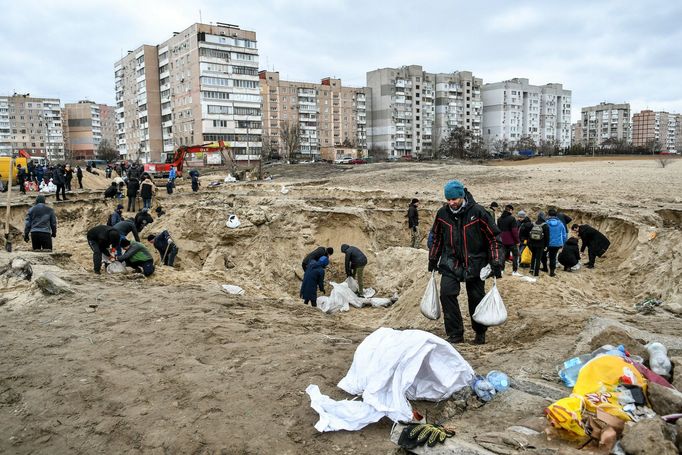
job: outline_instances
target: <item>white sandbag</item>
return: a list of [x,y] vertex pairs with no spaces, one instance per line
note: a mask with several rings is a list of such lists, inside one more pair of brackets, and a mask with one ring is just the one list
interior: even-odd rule
[[390,306],[393,302],[390,298],[373,297],[368,299],[369,300],[369,304],[373,307],[386,307]]
[[358,283],[356,279],[350,276],[349,276],[344,282],[350,290],[354,292],[358,292],[359,288],[359,287]]
[[289,193],[289,189],[285,186],[282,186],[280,191],[282,195],[283,194],[287,194]]
[[371,299],[376,293],[376,291],[372,288],[367,288],[363,289],[363,297],[369,299]]
[[437,287],[435,272],[432,273],[421,301],[420,308],[422,314],[427,318],[433,320],[438,320],[441,315],[441,309],[439,299],[439,295]]
[[225,177],[224,182],[227,183],[235,182],[238,180],[230,174],[229,173],[227,177]]
[[235,228],[240,227],[241,223],[236,214],[230,214],[226,223],[227,228]]
[[108,273],[124,273],[126,272],[126,268],[125,263],[123,263],[119,261],[114,261],[109,263],[106,267],[107,274]]
[[575,271],[580,270],[581,266],[581,264],[579,261],[577,264],[570,268],[571,271]]
[[246,292],[240,287],[235,285],[231,285],[225,284],[227,285],[222,285],[222,289],[229,294],[238,295],[242,295]]
[[496,285],[496,280],[494,280],[492,289],[486,294],[477,307],[472,317],[474,321],[486,326],[494,326],[499,325],[505,322],[507,318],[507,311]]
[[353,395],[362,395],[363,401],[335,401],[321,394],[317,385],[310,385],[306,390],[311,399],[311,405],[321,416],[315,427],[319,432],[342,430],[357,430],[386,416],[395,421],[410,421],[413,416],[409,400],[441,401],[447,399],[459,390],[467,386],[474,377],[474,371],[450,343],[430,333],[419,330],[395,330],[387,328],[379,328],[365,339],[358,347],[347,375],[339,382],[338,387]]

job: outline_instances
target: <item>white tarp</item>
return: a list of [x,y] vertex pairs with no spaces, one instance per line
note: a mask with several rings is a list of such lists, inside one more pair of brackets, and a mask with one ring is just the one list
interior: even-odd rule
[[362,395],[363,401],[336,401],[320,393],[318,386],[310,385],[306,390],[311,399],[311,407],[321,415],[315,427],[318,431],[357,430],[386,416],[395,421],[408,421],[412,419],[412,409],[408,400],[440,401],[448,398],[454,393],[467,386],[474,376],[474,370],[450,343],[428,332],[417,330],[406,330],[402,331],[386,328],[380,328],[371,334],[358,346],[351,366],[346,376],[339,382],[338,387],[353,395]]

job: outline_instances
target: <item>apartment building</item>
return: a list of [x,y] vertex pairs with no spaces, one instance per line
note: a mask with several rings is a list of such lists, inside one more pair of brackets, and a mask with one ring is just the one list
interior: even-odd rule
[[255,32],[241,29],[235,25],[218,23],[214,25],[195,23],[184,31],[175,33],[171,38],[158,45],[144,45],[133,51],[115,64],[117,132],[118,151],[129,158],[150,161],[163,160],[179,146],[216,141],[226,141],[238,159],[248,154],[256,159],[261,149],[262,123],[258,68],[258,53]]
[[[28,94],[16,94],[4,98],[6,102],[0,100],[0,143],[4,143],[3,149],[15,154],[20,148],[32,155],[44,155],[50,160],[60,161],[64,159],[64,146],[60,100],[53,98],[32,97]],[[6,144],[7,128],[2,126],[9,123],[9,148]],[[1,111],[7,109],[6,118]],[[6,104],[6,108],[1,107]]]
[[387,150],[390,156],[419,155],[431,156],[453,128],[460,126],[472,131],[478,137],[481,133],[481,117],[482,113],[481,90],[482,80],[473,76],[472,72],[462,71],[450,73],[427,73],[418,64],[396,68],[382,68],[367,73],[367,83],[371,96],[371,109],[369,135],[369,141],[372,147],[379,147]]
[[112,107],[95,103],[87,100],[83,100],[76,103],[66,103],[63,110],[64,139],[66,156],[74,160],[84,160],[96,158],[97,149],[105,138],[110,147],[116,148],[115,135],[116,125]]
[[263,137],[270,147],[281,155],[285,152],[285,144],[280,134],[283,125],[297,125],[300,130],[300,144],[298,152],[302,157],[319,158],[322,151],[343,145],[360,150],[365,154],[367,150],[367,114],[368,88],[343,87],[340,79],[326,77],[319,83],[288,81],[281,80],[278,72],[264,71],[259,72],[263,112]]
[[572,124],[571,125],[571,145],[581,144],[582,142],[583,129],[582,126],[582,121],[579,121]]
[[606,140],[611,139],[631,142],[630,107],[629,103],[616,104],[606,102],[602,102],[595,106],[582,107],[581,111],[582,131],[582,139],[581,143],[585,146],[601,146]]
[[9,117],[9,99],[6,97],[0,97],[0,156],[8,156],[12,154],[11,135],[11,131]]
[[563,149],[569,147],[571,142],[571,91],[563,88],[562,84],[553,83],[542,85],[531,85],[527,78],[515,78],[510,80],[482,85],[483,116],[483,137],[486,144],[502,141],[512,146],[523,137],[531,137],[536,144],[542,142],[553,142]]
[[660,151],[665,151],[673,153],[682,152],[682,137],[679,136],[682,131],[682,115],[678,114],[671,114],[667,112],[656,112],[649,110],[644,110],[633,115],[632,124],[632,144],[636,147],[648,147],[654,142],[658,143]]

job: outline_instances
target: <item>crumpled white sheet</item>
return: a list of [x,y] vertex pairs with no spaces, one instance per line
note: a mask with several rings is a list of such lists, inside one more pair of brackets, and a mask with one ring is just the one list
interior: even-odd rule
[[362,395],[363,401],[336,401],[320,393],[318,386],[310,385],[306,390],[311,399],[311,407],[321,415],[315,427],[320,432],[343,430],[357,430],[386,416],[395,421],[408,421],[412,419],[412,409],[408,400],[440,401],[448,398],[454,393],[467,386],[474,376],[474,370],[450,343],[430,333],[419,330],[407,330],[401,331],[388,328],[380,328],[371,334],[358,346],[351,366],[346,376],[339,382],[338,387],[353,395]]

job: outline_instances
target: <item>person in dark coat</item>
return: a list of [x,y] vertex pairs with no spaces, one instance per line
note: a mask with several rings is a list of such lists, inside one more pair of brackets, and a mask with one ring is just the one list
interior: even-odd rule
[[532,256],[530,271],[534,276],[539,276],[541,264],[543,272],[548,272],[546,252],[549,244],[549,228],[545,222],[545,212],[539,212],[538,216],[529,233],[529,237],[528,246],[531,250]]
[[82,178],[83,180],[83,172],[79,165],[76,168],[76,175],[80,189],[83,189]]
[[17,170],[17,183],[22,194],[26,194],[26,190],[24,184],[28,177],[27,176],[26,169],[22,168],[21,164],[17,164],[16,166]]
[[31,238],[33,251],[52,250],[52,238],[56,237],[57,229],[57,221],[55,213],[53,209],[45,204],[45,196],[41,195],[36,197],[35,205],[29,209],[25,220],[24,239],[27,243],[29,239],[29,233]]
[[143,230],[145,226],[152,223],[154,220],[146,209],[141,209],[135,216],[134,220],[135,226],[140,233]]
[[178,252],[178,248],[167,230],[163,230],[159,235],[150,234],[147,238],[148,241],[152,243],[155,248],[158,252],[163,261],[163,264],[168,266],[173,267],[175,258],[176,258]]
[[569,224],[572,220],[572,218],[566,214],[562,212],[558,212],[556,216],[564,225],[567,233],[569,230]]
[[123,217],[122,215],[123,209],[123,205],[119,204],[118,204],[115,211],[111,213],[111,214],[108,219],[106,224],[109,226],[114,226],[121,221],[123,221]]
[[[451,180],[444,187],[444,193],[447,203],[437,212],[433,226],[434,241],[429,253],[429,272],[436,270],[441,274],[440,300],[444,315],[445,330],[450,343],[460,343],[464,341],[464,325],[458,301],[462,281],[467,291],[469,312],[472,316],[485,294],[485,282],[480,279],[480,270],[489,263],[495,277],[501,278],[503,256],[501,243],[498,238],[500,232],[494,220],[484,207],[476,203],[470,192],[457,180]],[[474,343],[484,344],[487,327],[478,323],[472,319],[471,323],[476,335]]]
[[526,247],[529,239],[529,234],[533,224],[532,220],[528,217],[525,211],[522,210],[517,213],[517,221],[519,228],[519,243],[520,241],[519,254],[521,255]]
[[307,255],[305,257],[302,262],[302,268],[304,272],[305,272],[309,263],[313,260],[317,261],[323,256],[327,256],[328,259],[334,253],[334,249],[331,247],[326,247],[320,246],[314,250]]
[[94,271],[97,275],[101,273],[102,254],[106,254],[113,259],[113,258],[109,250],[111,248],[118,248],[120,244],[120,232],[113,227],[102,225],[98,225],[89,230],[86,236],[90,247],[93,252],[93,259]]
[[65,177],[64,170],[61,166],[57,166],[54,171],[53,176],[53,182],[56,186],[56,200],[60,202],[60,192],[62,195],[62,199],[67,200],[65,193],[66,182]]
[[510,254],[512,255],[513,270],[512,275],[515,276],[519,275],[518,270],[520,256],[518,246],[520,242],[519,235],[519,230],[518,223],[512,212],[513,212],[513,206],[509,204],[505,206],[505,207],[500,217],[497,222],[497,225],[500,231],[500,239],[503,246],[504,256],[503,269],[504,269],[506,261]]
[[362,296],[364,292],[364,269],[368,262],[366,256],[359,248],[342,243],[341,250],[345,255],[345,272],[347,277],[351,276],[357,280],[358,284],[358,288],[357,295]]
[[127,183],[127,194],[128,202],[127,211],[132,212],[136,211],[136,201],[137,195],[139,188],[139,181],[134,177],[130,177]]
[[136,242],[140,241],[139,233],[135,224],[133,220],[123,220],[112,226],[120,233],[122,238],[126,238],[128,234],[132,232]]
[[119,191],[118,186],[116,182],[112,182],[110,186],[105,190],[104,194],[104,198],[107,199],[111,198],[112,199],[116,197]]
[[580,261],[581,256],[578,245],[578,239],[574,237],[570,237],[566,242],[563,248],[558,257],[558,262],[564,267],[564,271],[570,272],[572,268],[577,265]]
[[200,175],[198,171],[194,169],[189,172],[189,175],[191,179],[191,187],[193,192],[197,192],[200,186],[200,182],[199,179]]
[[608,249],[610,245],[610,242],[606,236],[596,229],[586,224],[580,225],[574,223],[571,229],[582,239],[581,253],[587,249],[589,261],[585,264],[587,268],[594,268],[596,259],[596,257],[601,257]]
[[71,182],[73,178],[73,170],[70,165],[67,164],[64,168],[64,174],[66,191],[67,191],[71,192],[72,188],[71,187]]
[[312,307],[317,307],[317,289],[319,288],[320,292],[325,293],[324,285],[325,269],[329,262],[328,258],[325,255],[316,260],[311,260],[306,271],[305,272],[301,286],[300,297],[304,300],[304,304],[310,303]]
[[408,220],[408,226],[410,230],[411,238],[411,246],[414,248],[419,248],[420,239],[419,232],[419,215],[418,211],[419,199],[413,198],[409,206],[407,214]]

